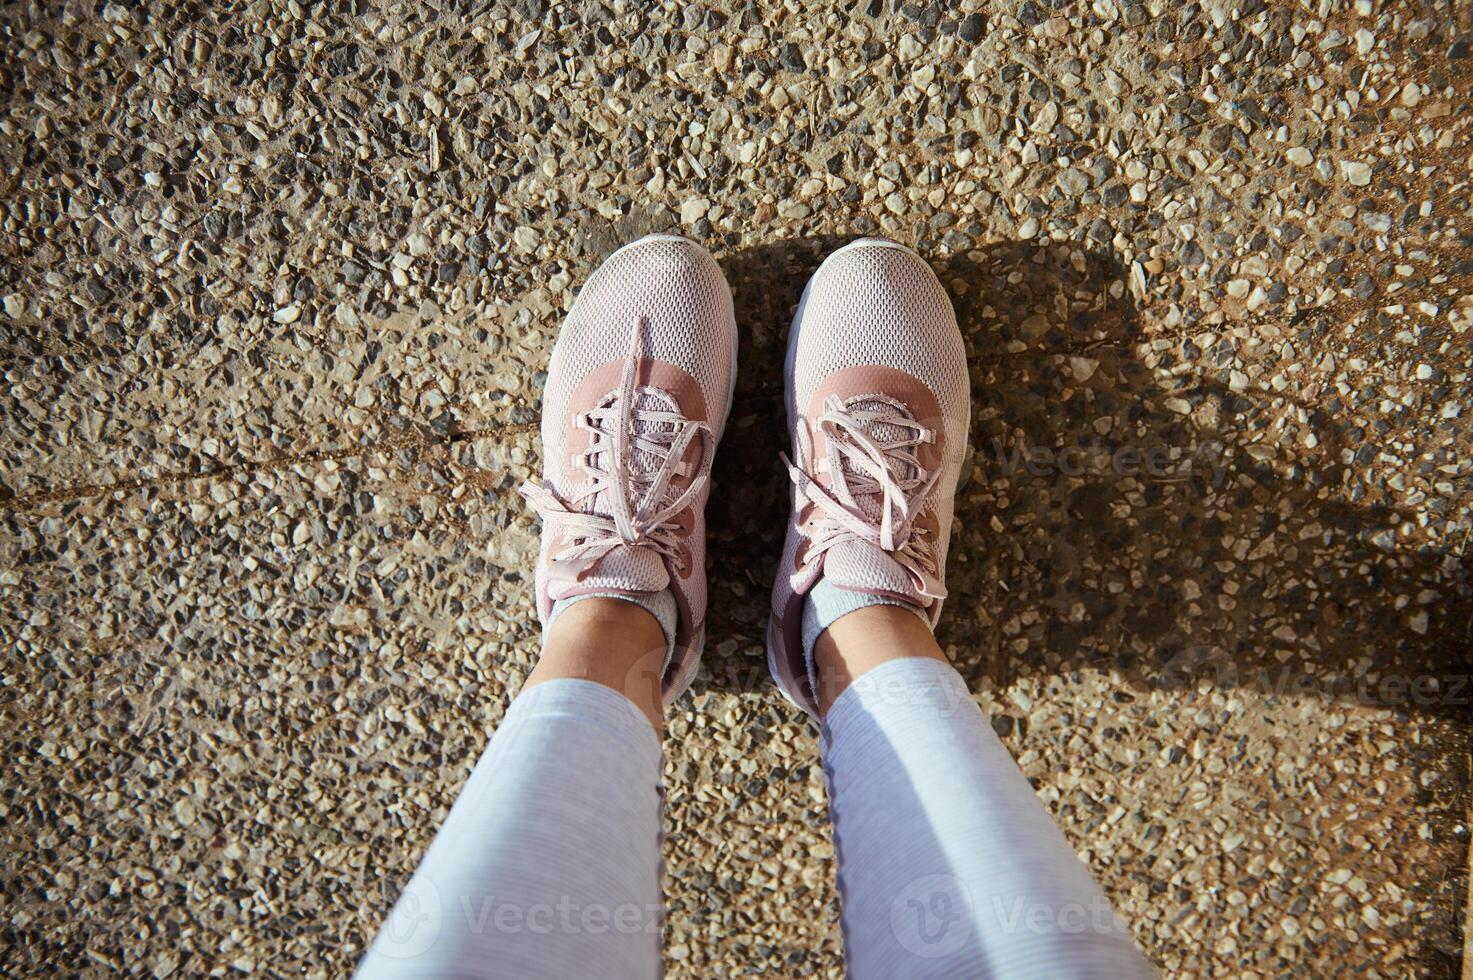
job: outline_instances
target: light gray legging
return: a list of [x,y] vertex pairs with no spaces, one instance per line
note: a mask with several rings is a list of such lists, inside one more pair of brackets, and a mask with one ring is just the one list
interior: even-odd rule
[[[842,923],[849,973],[856,977],[1150,977],[1144,958],[951,667],[923,657],[890,661],[864,675],[839,697],[826,718],[822,742],[838,855]],[[661,962],[660,745],[647,719],[622,694],[592,682],[558,679],[529,688],[514,701],[435,840],[359,968],[359,978],[457,977],[658,977]]]

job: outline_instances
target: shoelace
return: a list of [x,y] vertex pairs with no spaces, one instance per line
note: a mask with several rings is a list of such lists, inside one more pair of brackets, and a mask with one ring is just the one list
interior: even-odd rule
[[[646,318],[635,321],[619,387],[612,404],[583,413],[576,422],[594,434],[589,450],[576,459],[593,476],[592,484],[564,501],[539,481],[528,481],[519,490],[545,522],[565,530],[574,542],[550,558],[555,562],[582,562],[572,573],[580,578],[601,558],[619,546],[647,547],[670,559],[679,573],[688,570],[690,553],[683,531],[673,520],[696,501],[708,482],[708,471],[715,445],[709,424],[687,419],[678,412],[636,407],[643,393],[656,394],[656,389],[643,389],[637,384]],[[610,506],[608,515],[577,510],[578,502],[607,490]],[[633,466],[634,452],[654,454],[661,461],[651,472],[640,473]],[[694,469],[680,461],[698,435],[703,439],[702,459]],[[666,501],[674,478],[696,474],[685,490]],[[643,431],[636,430],[636,423],[646,423]]]
[[[819,514],[804,533],[810,543],[804,569],[795,574],[796,579],[821,555],[845,539],[856,538],[884,550],[909,573],[920,594],[937,600],[946,598],[933,551],[924,545],[930,529],[914,523],[927,496],[941,476],[940,467],[929,471],[920,461],[917,447],[934,441],[934,433],[911,417],[900,402],[874,395],[863,400],[890,406],[879,409],[848,406],[836,396],[830,396],[816,425],[827,437],[828,455],[821,459],[812,459],[813,449],[804,426],[798,428],[797,465],[784,454],[780,455],[799,491],[818,508]],[[879,518],[867,517],[856,498],[865,495],[879,496]],[[879,440],[872,433],[889,425],[909,434],[893,440]],[[815,479],[820,471],[830,473],[833,485],[827,490]]]

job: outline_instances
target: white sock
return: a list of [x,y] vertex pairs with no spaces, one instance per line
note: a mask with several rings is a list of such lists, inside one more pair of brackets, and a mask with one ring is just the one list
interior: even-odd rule
[[635,594],[617,592],[593,593],[555,601],[550,615],[544,627],[544,637],[558,616],[569,607],[582,600],[596,598],[611,598],[626,601],[645,609],[657,620],[664,634],[667,646],[666,655],[662,669],[667,668],[673,655],[673,646],[678,618],[678,607],[672,591],[668,588],[655,593]]
[[849,976],[898,977],[1140,978],[1153,976],[1146,960],[953,668],[928,657],[890,660],[860,676],[836,700],[823,722],[822,745],[838,863],[841,915]]
[[861,608],[876,605],[890,605],[910,610],[931,628],[925,612],[916,605],[897,599],[849,589],[830,584],[826,579],[820,579],[805,597],[802,612],[801,626],[802,646],[813,690],[817,691],[817,673],[813,663],[813,648],[819,635],[841,616]]
[[358,969],[358,980],[501,976],[552,978],[605,976],[653,979],[659,975],[661,932],[661,745],[647,717],[624,695],[590,680],[558,679],[529,687],[514,700],[436,837]]

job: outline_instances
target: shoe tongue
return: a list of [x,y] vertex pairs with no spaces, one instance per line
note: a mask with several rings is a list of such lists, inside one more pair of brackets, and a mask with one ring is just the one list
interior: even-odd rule
[[[894,424],[873,421],[863,426],[863,430],[867,436],[882,444],[893,443],[913,434],[910,430]],[[892,403],[885,401],[855,399],[847,403],[846,408],[852,411],[877,412],[888,414],[909,414]],[[855,494],[855,503],[868,520],[878,522],[882,513],[883,499],[879,493]],[[849,476],[861,475],[867,479],[872,479],[871,475],[863,471],[847,457],[841,457],[840,468]],[[905,472],[902,476],[915,477],[914,472]]]
[[[620,544],[596,560],[562,564],[548,584],[549,597],[556,600],[592,593],[648,593],[662,591],[671,585],[670,575],[660,554],[654,548]],[[626,471],[616,474],[615,483],[624,487],[630,495],[629,504],[632,509],[639,506],[655,474],[663,464],[666,454],[636,447],[634,439],[638,436],[668,435],[679,428],[676,422],[650,420],[643,412],[679,412],[678,403],[665,392],[649,388],[642,388],[635,394]],[[607,473],[616,473],[613,438],[599,435],[591,448],[600,469]],[[608,515],[614,510],[608,489],[583,498],[583,512]],[[674,477],[665,493],[665,500],[674,497],[688,482],[688,478]],[[603,407],[617,406],[616,395],[604,400]]]
[[587,593],[641,593],[658,592],[670,586],[671,582],[668,570],[659,554],[649,547],[620,545],[590,564],[583,575],[578,578],[579,567],[570,568],[566,574],[558,574],[548,585],[549,598],[556,600]]
[[926,601],[917,588],[910,573],[889,554],[877,546],[856,538],[849,538],[836,543],[827,552],[824,558],[824,579],[834,586],[854,591],[895,595],[923,605]]
[[[665,393],[643,388],[636,395],[630,435],[631,450],[628,456],[629,475],[642,486],[647,486],[664,461],[664,455],[633,447],[635,437],[668,434],[678,428],[676,423],[651,421],[640,413],[678,411],[679,405]],[[613,440],[605,436],[594,449],[600,468],[610,472],[614,466]],[[588,500],[586,509],[592,512],[608,514],[612,506],[606,490]],[[683,485],[685,481],[677,480],[678,484]]]

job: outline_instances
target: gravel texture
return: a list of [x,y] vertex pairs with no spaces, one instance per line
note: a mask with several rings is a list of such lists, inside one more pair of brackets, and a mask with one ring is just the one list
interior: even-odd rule
[[537,469],[540,373],[576,284],[620,241],[677,228],[712,247],[735,288],[744,350],[738,397],[712,500],[712,623],[705,676],[673,712],[667,744],[670,975],[839,975],[841,965],[831,846],[813,730],[765,684],[759,642],[786,491],[777,461],[781,344],[803,280],[828,250],[855,234],[889,234],[929,255],[956,300],[972,356],[975,456],[960,501],[942,640],[1064,829],[1166,976],[1451,976],[1458,970],[1467,890],[1473,474],[1468,348],[1473,338],[1473,191],[1470,187],[1473,4],[1452,2],[1093,2],[719,4],[259,1],[234,4],[14,3],[1,10],[0,637],[4,642],[0,969],[5,973],[344,975],[378,925],[536,655],[529,577],[537,530],[512,488]]

